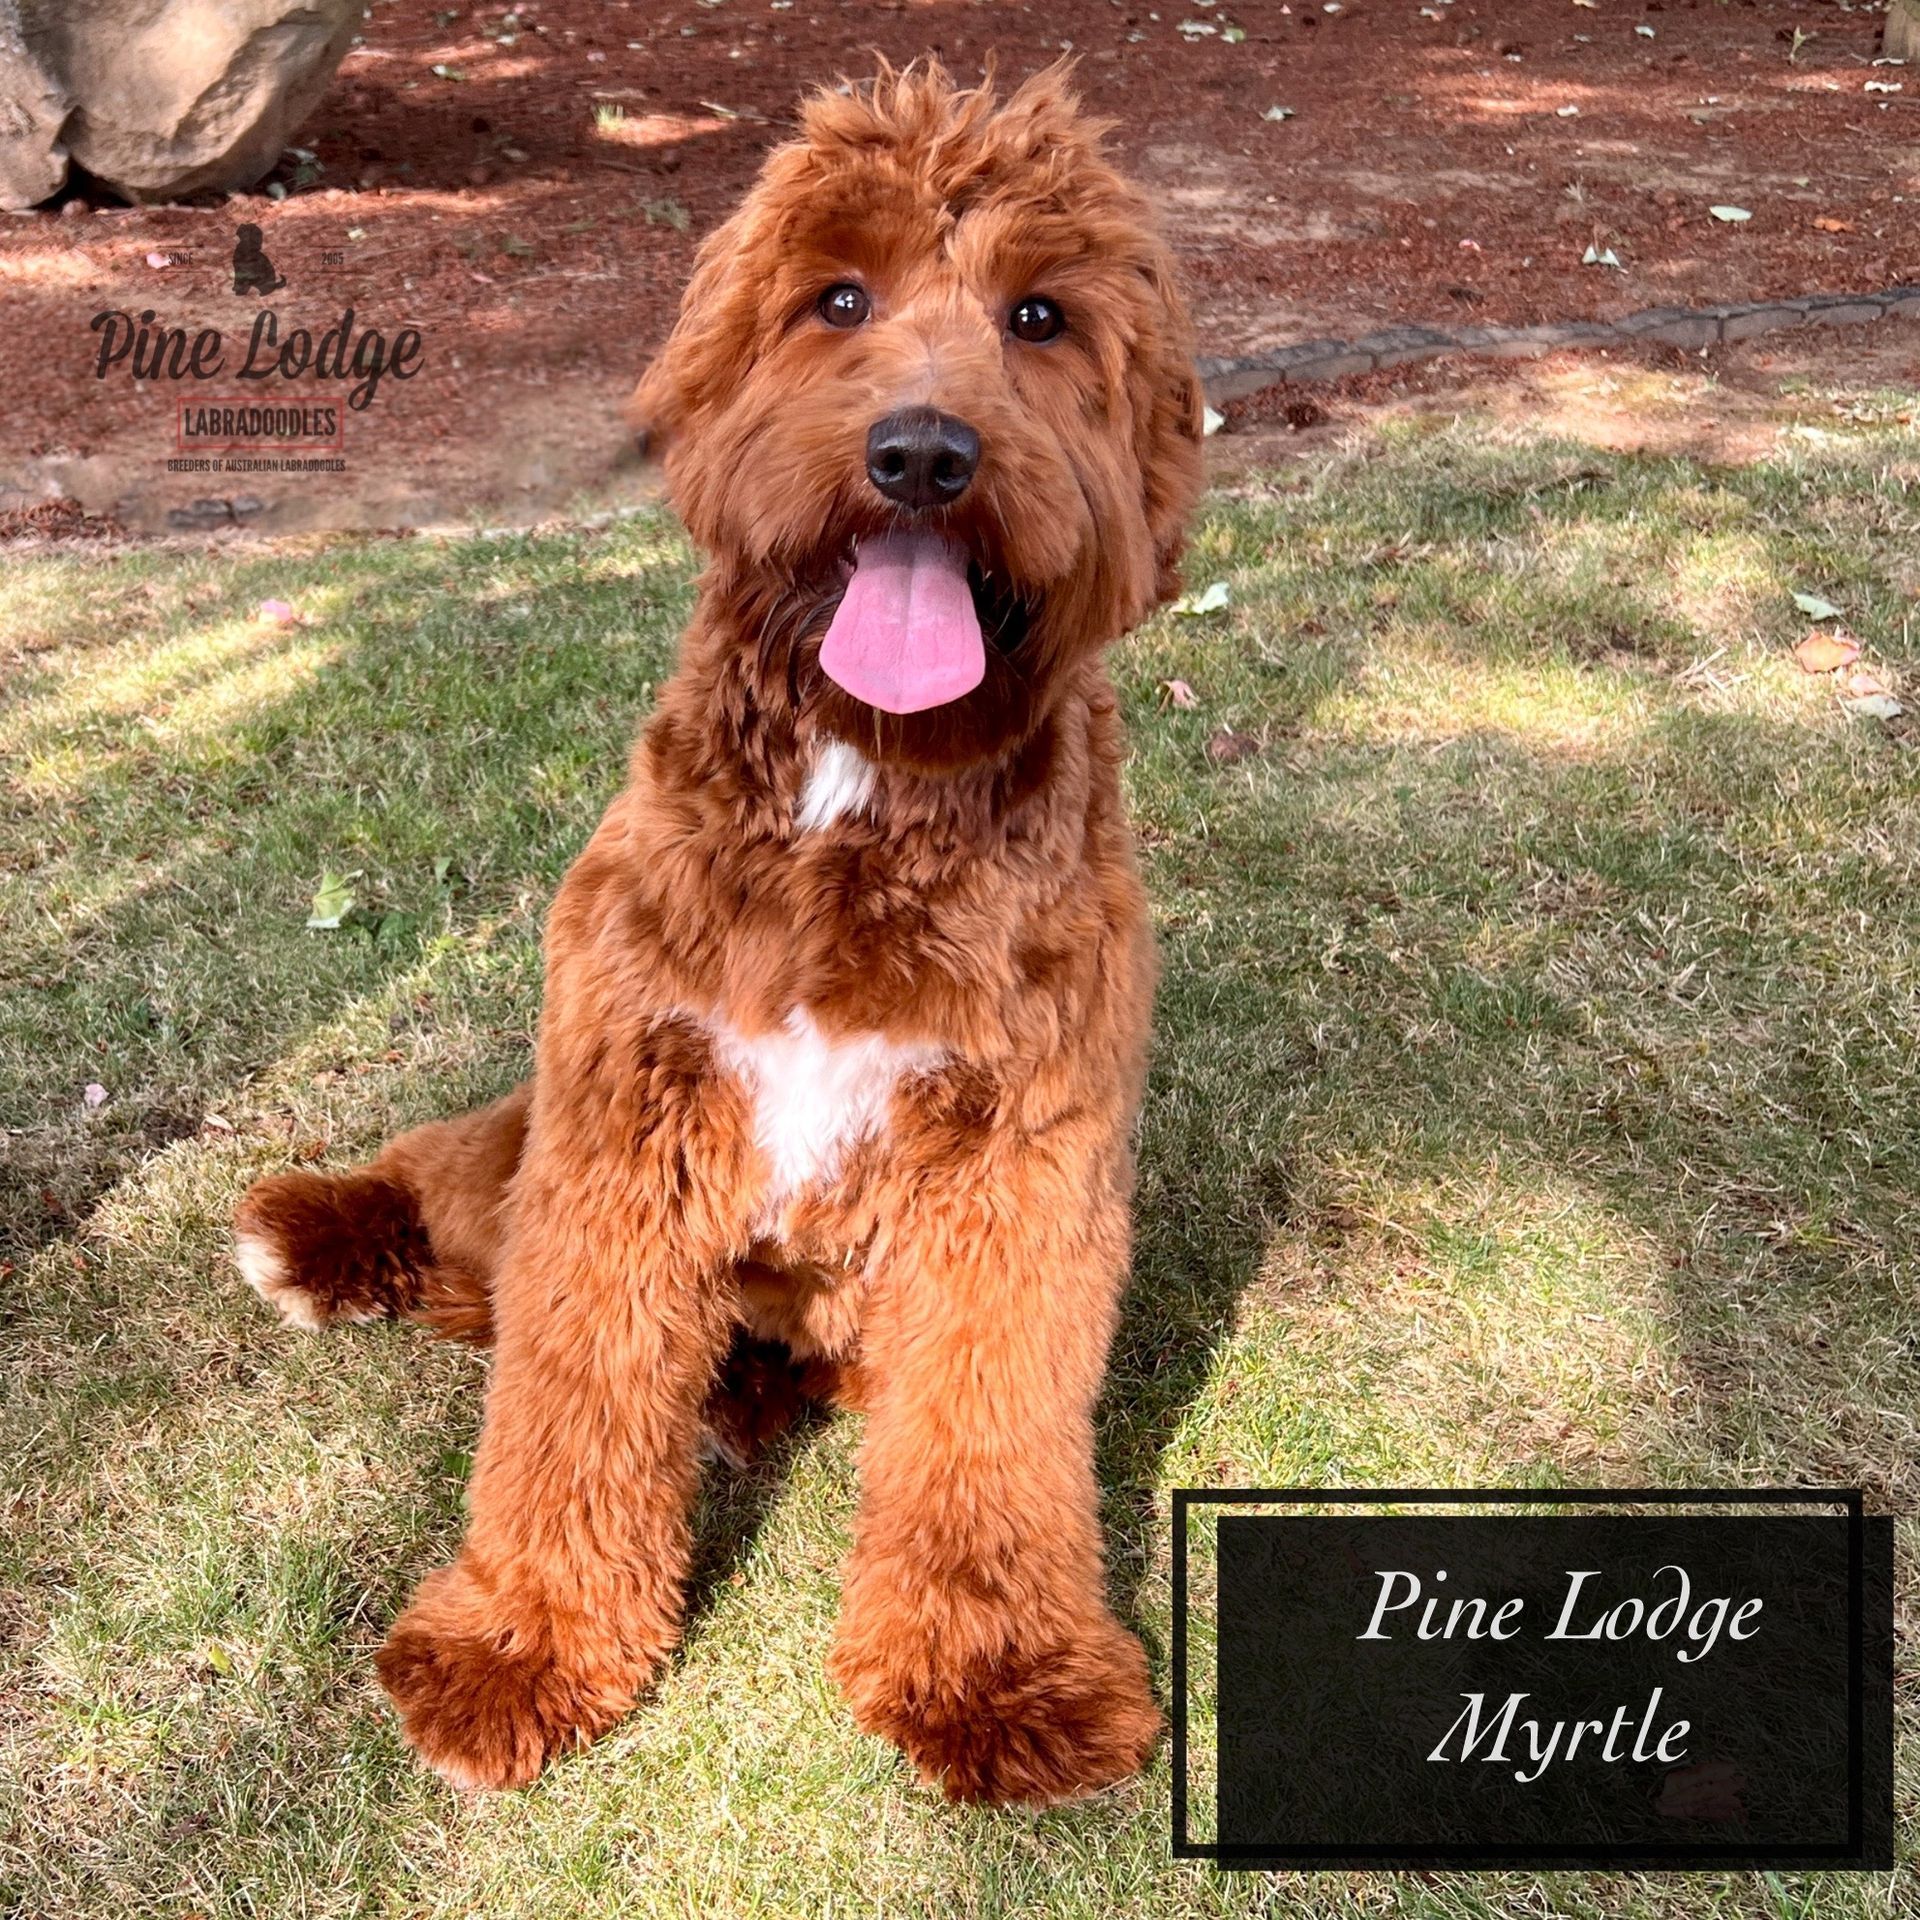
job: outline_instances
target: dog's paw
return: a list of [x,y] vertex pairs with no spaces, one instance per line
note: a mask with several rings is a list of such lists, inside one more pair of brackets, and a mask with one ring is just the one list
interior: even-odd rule
[[836,1666],[863,1729],[895,1741],[925,1780],[955,1801],[1043,1806],[1074,1800],[1132,1776],[1142,1769],[1160,1733],[1163,1720],[1150,1692],[1144,1653],[1135,1638],[1107,1619],[1073,1644],[1039,1651],[1011,1650],[990,1666],[902,1694]]
[[419,1290],[419,1275],[431,1260],[429,1243],[410,1195],[394,1181],[364,1173],[330,1176],[297,1170],[257,1182],[243,1199],[235,1218],[234,1258],[243,1278],[290,1326],[314,1331],[336,1322],[361,1322],[409,1310]]
[[498,1791],[529,1785],[553,1755],[593,1740],[627,1709],[629,1695],[568,1669],[543,1631],[487,1624],[476,1613],[474,1592],[457,1564],[430,1578],[412,1607],[397,1621],[375,1661],[380,1678],[400,1714],[403,1736],[428,1766],[457,1788]]

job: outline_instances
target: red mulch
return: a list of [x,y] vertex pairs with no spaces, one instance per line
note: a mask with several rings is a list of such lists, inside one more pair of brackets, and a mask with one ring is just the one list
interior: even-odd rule
[[[1022,74],[1072,46],[1090,103],[1117,121],[1116,146],[1163,204],[1190,279],[1204,350],[1231,351],[1402,321],[1516,323],[1920,280],[1920,68],[1877,68],[1879,14],[1810,0],[1347,0],[1331,13],[1319,0],[1038,0],[1031,6],[965,0],[531,0],[517,8],[374,0],[372,21],[300,137],[318,160],[283,201],[253,194],[214,208],[55,211],[1,221],[0,510],[46,490],[48,472],[66,472],[91,508],[218,492],[319,495],[402,481],[450,507],[555,489],[612,456],[614,404],[667,324],[694,246],[735,200],[804,85],[930,51],[970,74],[992,50],[1005,73]],[[348,421],[349,473],[258,482],[165,475],[175,402],[193,389],[90,377],[101,307],[153,305],[163,321],[242,331],[257,303],[232,295],[227,261],[240,218],[256,221],[289,288],[271,301],[286,325],[328,326],[346,305],[388,334],[409,323],[426,333],[425,371]],[[1579,264],[1588,242],[1615,249],[1625,273]],[[1177,31],[1187,21],[1245,29],[1243,42]],[[93,468],[32,463],[54,453],[98,457]],[[1713,219],[1715,202],[1751,209],[1744,225]]]

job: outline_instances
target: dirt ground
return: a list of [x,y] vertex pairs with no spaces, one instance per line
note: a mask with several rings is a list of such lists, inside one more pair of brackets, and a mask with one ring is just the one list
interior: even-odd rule
[[[1877,65],[1879,12],[1825,0],[1173,0],[1156,10],[1131,0],[529,0],[516,8],[373,0],[364,34],[267,191],[195,208],[119,209],[74,195],[60,208],[0,219],[0,514],[46,522],[56,497],[144,530],[427,524],[473,512],[519,521],[585,497],[614,502],[647,483],[625,467],[616,405],[668,322],[694,247],[733,203],[805,85],[930,51],[970,75],[991,51],[1010,75],[1073,51],[1091,105],[1116,120],[1115,145],[1164,207],[1192,288],[1203,352],[1236,351],[1407,321],[1498,323],[1613,316],[1647,306],[1872,288],[1920,279],[1920,68]],[[135,380],[125,362],[96,379],[98,312],[152,309],[162,325],[221,329],[231,370],[261,305],[317,337],[351,306],[359,330],[420,332],[420,371],[384,382],[365,412],[345,410],[340,472],[170,471],[181,399],[234,398],[236,384]],[[232,290],[234,229],[251,220],[286,288],[263,300]],[[250,383],[240,398],[340,399],[310,378]],[[1538,368],[1470,376],[1511,386],[1553,377]],[[1445,367],[1389,388],[1441,387],[1459,376]],[[1851,355],[1863,337],[1834,335],[1818,351]],[[1590,244],[1622,266],[1582,266]]]

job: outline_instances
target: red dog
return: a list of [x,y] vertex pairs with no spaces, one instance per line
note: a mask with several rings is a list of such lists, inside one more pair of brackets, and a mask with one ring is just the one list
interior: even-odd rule
[[[480,1113],[404,1135],[361,1172],[264,1180],[240,1208],[238,1258],[249,1280],[301,1326],[398,1312],[498,1342],[464,1545],[395,1623],[378,1667],[419,1753],[455,1783],[509,1787],[626,1713],[678,1640],[704,1409],[723,1374],[737,1396],[756,1376],[727,1354],[738,1332],[783,1344],[821,1388],[866,1409],[862,1503],[832,1667],[862,1727],[891,1738],[954,1798],[1049,1802],[1138,1770],[1160,1726],[1141,1649],[1105,1605],[1091,1422],[1129,1257],[1130,1134],[1141,1086],[1152,976],[1148,915],[1121,807],[1122,737],[1101,650],[1166,597],[1201,472],[1201,405],[1184,308],[1142,196],[1113,173],[1056,71],[1001,102],[926,68],[813,100],[736,215],[704,244],[674,332],[634,396],[687,525],[712,558],[676,673],[634,750],[630,780],[560,888],[547,935],[547,996],[533,1084]],[[774,1423],[781,1409],[718,1406],[722,1434]]]

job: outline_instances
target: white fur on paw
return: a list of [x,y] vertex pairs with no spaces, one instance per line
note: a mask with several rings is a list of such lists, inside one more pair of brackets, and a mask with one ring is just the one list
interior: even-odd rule
[[457,1760],[449,1758],[433,1758],[422,1755],[429,1769],[451,1787],[463,1793],[478,1794],[495,1790],[495,1783]]
[[275,1309],[289,1326],[314,1332],[325,1327],[326,1320],[309,1293],[292,1278],[284,1251],[270,1236],[256,1232],[242,1232],[236,1237],[235,1259],[243,1278],[264,1301]]

